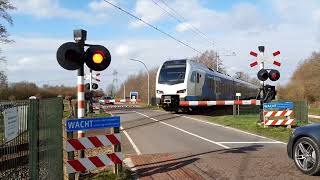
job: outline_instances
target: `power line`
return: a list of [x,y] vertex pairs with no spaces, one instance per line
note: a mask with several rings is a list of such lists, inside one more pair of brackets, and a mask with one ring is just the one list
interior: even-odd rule
[[180,43],[196,52],[200,54],[202,53],[202,52],[198,50],[186,43],[176,38],[170,34],[164,31],[142,19],[138,17],[126,10],[106,0],[103,1],[107,3],[115,8],[116,8],[130,16],[142,22],[152,28],[167,36],[176,41],[179,43]]
[[[178,18],[174,15],[163,8],[156,2],[153,0],[152,0],[156,5],[160,7],[172,17],[178,21],[178,22],[184,24],[182,23],[187,22],[187,19],[183,16],[177,11],[168,5],[168,3],[163,0],[157,0],[159,1],[163,2],[161,3],[163,4],[169,9],[181,18],[181,19]],[[192,27],[192,29],[188,28],[191,30],[195,33],[199,34],[201,36],[205,39],[211,44],[213,45],[215,44],[214,41],[210,40],[212,39],[208,37],[205,33],[200,30],[195,26],[189,23],[186,24],[190,27]],[[183,21],[181,20],[182,18],[183,20]],[[186,25],[183,26],[186,27]]]

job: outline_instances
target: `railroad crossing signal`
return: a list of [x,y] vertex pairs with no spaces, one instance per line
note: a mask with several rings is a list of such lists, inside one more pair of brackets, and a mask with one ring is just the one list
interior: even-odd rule
[[[255,57],[258,59],[256,60],[251,63],[250,62],[250,67],[255,67],[255,66],[259,64],[257,63],[271,62],[268,58],[263,55],[258,55],[259,54],[253,51],[250,51],[250,55]],[[281,63],[279,61],[275,60],[271,63],[279,67],[281,66]],[[280,55],[280,51],[276,51],[272,54],[273,56],[274,57],[275,57],[279,55]],[[264,46],[259,46],[259,51],[263,54],[264,52]]]
[[88,48],[85,54],[85,62],[87,66],[91,69],[95,71],[102,71],[107,68],[110,64],[111,60],[111,56],[109,51],[108,50],[108,49],[103,46],[99,45],[93,45]]
[[280,77],[280,72],[277,70],[273,69],[269,69],[269,73],[267,69],[262,69],[258,72],[257,76],[260,81],[265,81],[269,78],[272,81],[277,81]]
[[[98,86],[99,87],[97,83],[92,83],[92,89],[96,90],[97,88],[98,90]],[[90,90],[90,83],[86,83],[85,86],[87,90]]]
[[60,66],[67,70],[76,70],[80,68],[84,64],[84,60],[81,57],[82,51],[81,53],[81,48],[79,45],[79,44],[72,42],[66,42],[59,47],[57,51],[56,57]]
[[[100,73],[96,73],[98,74],[92,74],[92,79],[98,82],[102,81],[99,79]],[[90,80],[90,76],[91,72],[90,74],[86,74],[85,76],[85,80]]]
[[280,77],[280,72],[278,71],[279,70],[271,69],[269,73],[269,79],[272,81],[277,81]]
[[62,67],[67,70],[76,70],[82,67],[84,63],[91,69],[95,71],[102,71],[106,69],[110,64],[111,60],[111,56],[109,51],[108,50],[108,49],[103,46],[99,45],[85,45],[90,47],[84,52],[81,49],[81,45],[80,47],[79,43],[73,42],[66,42],[59,47],[57,53],[57,60],[61,67]]

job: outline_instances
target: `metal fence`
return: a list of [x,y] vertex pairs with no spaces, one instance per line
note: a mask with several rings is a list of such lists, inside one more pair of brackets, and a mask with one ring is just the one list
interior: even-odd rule
[[[308,123],[308,104],[307,100],[298,100],[294,101],[290,101],[294,103],[294,108],[293,110],[295,115],[293,116],[295,116],[295,120],[299,122],[299,121],[302,122]],[[278,102],[286,102],[291,100],[281,100]]]
[[[63,106],[61,97],[52,99],[39,100],[35,99],[25,101],[5,102],[0,102],[0,179],[62,179],[63,172],[62,149],[62,128],[61,121],[63,114]],[[5,136],[4,119],[3,112],[11,108],[17,108],[18,130],[18,136],[9,141]]]

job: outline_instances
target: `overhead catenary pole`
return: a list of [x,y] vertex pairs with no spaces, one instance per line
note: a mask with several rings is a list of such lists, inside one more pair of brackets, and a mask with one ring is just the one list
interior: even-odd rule
[[125,97],[126,94],[125,83],[123,83],[124,93],[124,98],[122,99],[126,99],[126,95]]
[[150,92],[149,79],[150,81],[149,75],[149,71],[147,67],[144,62],[140,61],[141,60],[134,59],[130,58],[132,59],[128,59],[130,60],[139,62],[143,64],[147,72],[148,82],[147,81],[148,91],[148,105],[150,105]]

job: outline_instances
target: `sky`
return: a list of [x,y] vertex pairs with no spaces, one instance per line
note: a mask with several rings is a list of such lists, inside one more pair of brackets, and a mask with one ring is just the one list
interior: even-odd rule
[[[108,0],[192,47],[187,47],[158,32],[106,3],[102,0],[12,0],[13,4],[17,9],[10,12],[14,21],[13,27],[7,24],[10,37],[16,42],[9,44],[1,44],[2,53],[6,56],[7,63],[0,66],[7,71],[9,82],[25,81],[54,85],[61,84],[72,86],[76,84],[77,71],[68,71],[60,67],[56,59],[56,51],[63,42],[73,41],[73,29],[85,29],[88,33],[86,42],[90,44],[100,44],[108,48],[112,57],[111,65],[105,70],[101,72],[101,80],[100,87],[104,88],[113,81],[112,72],[117,69],[119,82],[125,80],[128,75],[144,71],[143,65],[129,60],[131,58],[139,59],[145,63],[149,69],[157,67],[166,60],[173,59],[191,58],[206,50],[214,50],[218,52],[229,74],[233,76],[236,71],[243,71],[255,76],[260,67],[250,68],[249,64],[256,59],[249,55],[250,50],[258,51],[257,46],[262,45],[266,46],[265,55],[273,62],[272,52],[279,50],[282,54],[275,59],[283,64],[279,68],[267,62],[266,67],[278,69],[282,75],[277,84],[286,84],[299,63],[310,56],[312,52],[319,51],[320,33],[320,0],[198,0]],[[174,17],[166,12],[171,12]],[[234,52],[236,56],[230,56]]]

